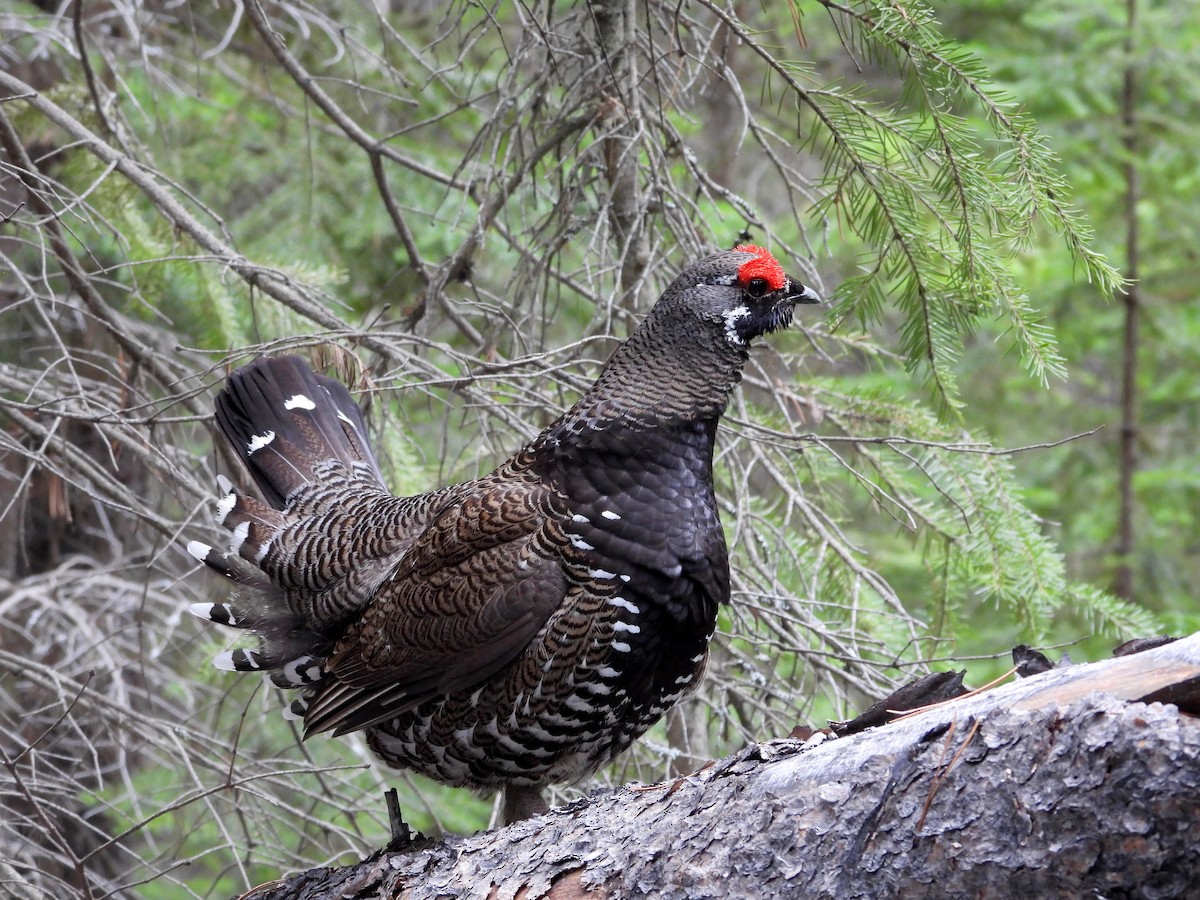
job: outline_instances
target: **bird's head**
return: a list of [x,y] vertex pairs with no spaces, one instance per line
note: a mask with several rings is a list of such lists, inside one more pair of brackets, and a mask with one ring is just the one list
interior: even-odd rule
[[[674,279],[634,333],[613,353],[597,382],[567,418],[573,421],[586,411],[591,423],[614,416],[648,422],[714,420],[723,412],[731,389],[739,382],[753,338],[789,326],[796,303],[820,303],[817,293],[787,275],[769,251],[755,245],[744,245],[708,256],[688,266]],[[594,412],[598,403],[608,410],[603,416]]]
[[795,305],[821,302],[816,292],[788,276],[772,254],[761,247],[748,244],[703,258],[685,269],[673,282],[664,294],[663,301],[675,314],[684,313],[697,317],[728,346],[745,351],[753,338],[789,326]]

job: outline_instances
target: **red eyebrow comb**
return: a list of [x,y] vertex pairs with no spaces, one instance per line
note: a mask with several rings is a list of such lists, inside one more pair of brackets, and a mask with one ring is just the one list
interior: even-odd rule
[[764,248],[751,244],[746,244],[735,247],[735,251],[754,254],[755,258],[742,265],[738,271],[738,281],[743,287],[748,285],[752,279],[763,278],[767,283],[772,291],[781,289],[785,286],[787,279],[782,267],[770,252]]

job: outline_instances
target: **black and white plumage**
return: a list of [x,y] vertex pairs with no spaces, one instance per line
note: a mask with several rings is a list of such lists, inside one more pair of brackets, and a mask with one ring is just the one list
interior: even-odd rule
[[815,293],[789,278],[768,251],[748,245],[701,259],[676,278],[634,334],[616,350],[593,387],[566,413],[490,475],[414,497],[391,496],[369,447],[361,414],[346,388],[293,357],[260,359],[234,372],[216,401],[216,423],[259,487],[263,501],[238,492],[222,478],[217,521],[233,535],[228,553],[193,541],[188,552],[246,589],[226,603],[197,605],[197,615],[258,634],[258,649],[234,650],[217,657],[220,668],[267,672],[277,685],[303,691],[288,712],[304,720],[305,734],[364,730],[370,747],[389,765],[410,768],[450,785],[505,790],[508,820],[545,809],[540,787],[580,779],[613,758],[698,685],[720,605],[730,599],[728,556],[712,485],[715,430],[756,336],[788,326],[795,304],[819,302]]

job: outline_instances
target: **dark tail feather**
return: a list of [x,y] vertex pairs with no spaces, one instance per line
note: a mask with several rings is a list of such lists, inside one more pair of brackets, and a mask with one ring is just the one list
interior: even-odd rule
[[[262,570],[249,564],[228,552],[223,552],[199,541],[192,540],[186,546],[187,551],[192,557],[205,564],[208,568],[240,585],[260,590],[267,590],[272,588],[270,581]],[[236,616],[237,621],[225,621],[215,615],[210,618],[221,624],[236,625],[240,627],[252,627],[244,622],[244,616]]]
[[[310,506],[330,486],[386,492],[381,473],[368,444],[362,413],[344,385],[315,373],[298,357],[262,358],[232,373],[216,399],[216,420],[223,435],[259,487],[264,501],[237,492],[228,478],[218,476],[221,494],[216,506],[216,521],[230,533],[227,551],[193,540],[187,551],[206,566],[253,592],[236,594],[227,602],[193,604],[188,611],[206,620],[253,632],[261,639],[258,649],[232,649],[219,654],[214,661],[217,669],[264,672],[278,687],[314,691],[325,678],[324,661],[332,646],[325,622],[312,614],[312,597],[297,597],[294,587],[308,577],[303,560],[292,559],[287,547],[270,556],[289,529],[322,512]],[[299,699],[287,708],[289,719],[303,715],[308,699]],[[316,486],[300,499],[296,492],[305,485]]]
[[343,475],[362,480],[384,489],[383,478],[366,439],[366,429],[358,406],[342,383],[314,373],[299,357],[276,357],[259,359],[233,372],[216,400],[216,421],[230,445],[258,484],[265,500],[277,509],[285,509],[290,494],[302,484],[324,480],[330,465],[340,466]]

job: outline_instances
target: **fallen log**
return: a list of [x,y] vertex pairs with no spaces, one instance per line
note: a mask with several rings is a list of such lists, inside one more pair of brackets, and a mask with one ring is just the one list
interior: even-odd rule
[[508,827],[467,837],[448,836],[376,855],[352,867],[311,870],[251,891],[254,900],[316,900],[384,898],[657,898],[970,896],[975,897],[1200,897],[1200,634],[1133,655],[1047,671],[996,688],[944,702],[844,738],[767,740],[673,782],[601,793]]

